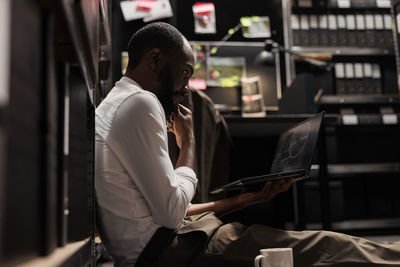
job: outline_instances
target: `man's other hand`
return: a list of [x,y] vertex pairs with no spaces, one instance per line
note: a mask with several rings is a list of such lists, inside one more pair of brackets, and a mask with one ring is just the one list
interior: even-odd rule
[[260,191],[254,192],[247,192],[243,191],[238,197],[240,205],[243,207],[258,203],[270,201],[272,199],[279,193],[287,191],[295,180],[292,178],[288,178],[286,179],[280,179],[266,182],[264,186]]

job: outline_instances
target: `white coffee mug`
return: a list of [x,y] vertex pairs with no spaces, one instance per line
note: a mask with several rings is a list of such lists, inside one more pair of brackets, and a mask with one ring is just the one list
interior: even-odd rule
[[255,267],[294,267],[293,261],[293,257],[292,248],[271,248],[269,249],[261,249],[260,251],[260,255],[257,256],[254,261]]

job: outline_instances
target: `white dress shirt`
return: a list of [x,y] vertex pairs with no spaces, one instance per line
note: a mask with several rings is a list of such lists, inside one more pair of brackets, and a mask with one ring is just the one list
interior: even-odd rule
[[158,227],[177,228],[180,224],[195,193],[197,179],[193,170],[188,167],[180,167],[175,170],[169,158],[168,149],[165,113],[160,103],[155,95],[143,89],[134,81],[126,77],[122,77],[96,110],[95,169],[95,186],[97,202],[98,226],[101,238],[107,249],[114,258],[118,266],[132,266]]

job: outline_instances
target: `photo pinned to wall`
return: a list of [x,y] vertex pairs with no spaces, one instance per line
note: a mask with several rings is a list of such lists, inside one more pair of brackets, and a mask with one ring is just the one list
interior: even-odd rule
[[194,19],[194,30],[196,34],[215,34],[216,32],[216,27],[215,8],[213,3],[203,2],[196,2],[192,7]]
[[257,16],[254,16],[250,17],[242,17],[240,20],[241,25],[242,29],[242,33],[245,38],[270,38],[271,36],[271,30],[269,17],[265,16],[261,17]]
[[195,59],[194,72],[192,76],[189,80],[189,86],[194,89],[200,90],[204,90],[207,89],[207,58],[209,46],[208,45],[196,44],[192,44],[192,50],[194,51]]
[[141,19],[145,22],[149,22],[155,20],[171,17],[173,16],[172,9],[169,0],[131,0],[127,1],[121,1],[120,4],[121,10],[125,21],[129,21]]
[[262,92],[261,79],[257,76],[252,77],[244,77],[241,79],[242,89],[242,117],[265,117],[266,115],[264,108],[264,100]]
[[207,86],[222,87],[239,87],[241,84],[241,78],[246,76],[245,67],[245,57],[216,57],[212,56],[207,58]]
[[131,0],[129,1],[121,1],[120,4],[121,10],[125,21],[130,21],[140,19],[142,19],[150,15],[150,11],[153,7],[155,3],[155,0]]
[[[149,16],[146,17],[142,20],[147,23],[148,22],[161,19],[168,18],[173,16],[173,12],[169,0],[157,0],[152,8],[151,8]],[[144,0],[140,0],[142,1]]]

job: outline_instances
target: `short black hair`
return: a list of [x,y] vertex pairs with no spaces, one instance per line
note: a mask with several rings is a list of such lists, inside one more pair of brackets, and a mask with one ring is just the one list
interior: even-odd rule
[[129,43],[128,48],[129,61],[128,68],[129,69],[135,68],[145,54],[145,53],[154,48],[158,48],[163,51],[165,51],[171,48],[179,48],[183,46],[183,35],[173,26],[167,23],[161,22],[155,22],[145,26],[136,32],[132,37]]

